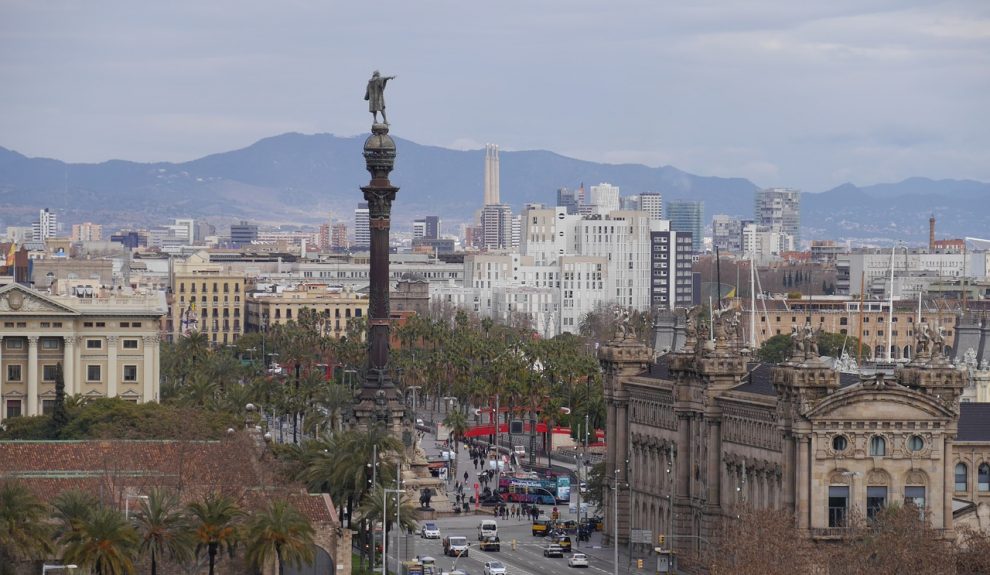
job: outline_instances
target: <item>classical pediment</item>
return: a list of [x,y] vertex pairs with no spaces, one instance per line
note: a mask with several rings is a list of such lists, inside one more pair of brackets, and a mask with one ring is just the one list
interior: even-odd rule
[[7,315],[30,316],[37,315],[41,316],[60,315],[80,315],[78,311],[57,301],[53,298],[17,284],[9,284],[0,288],[0,314]]
[[890,386],[878,388],[874,387],[853,386],[834,393],[816,405],[805,414],[809,420],[828,420],[851,421],[861,420],[880,421],[900,421],[942,419],[951,419],[956,417],[949,408],[937,400],[925,394],[895,384]]

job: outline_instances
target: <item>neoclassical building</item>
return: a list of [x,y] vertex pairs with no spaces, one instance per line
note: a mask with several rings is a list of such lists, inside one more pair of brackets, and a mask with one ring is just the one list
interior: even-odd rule
[[77,296],[53,296],[12,283],[0,288],[0,420],[21,415],[35,415],[46,412],[54,406],[57,364],[62,364],[66,394],[90,397],[119,397],[136,402],[157,401],[159,391],[159,350],[161,318],[168,312],[163,293],[127,294],[112,290],[80,289]]
[[[676,550],[696,549],[709,539],[717,523],[739,504],[792,512],[802,533],[817,539],[840,539],[852,513],[871,516],[886,504],[909,502],[921,507],[932,525],[948,537],[962,521],[987,528],[990,512],[990,404],[959,402],[968,379],[944,356],[945,344],[930,331],[921,337],[910,362],[889,373],[841,374],[819,359],[810,324],[792,336],[791,359],[779,365],[754,364],[740,342],[737,316],[727,313],[715,320],[715,340],[699,339],[693,327],[698,318],[689,318],[677,350],[655,358],[652,350],[623,335],[598,350],[606,376],[605,393],[608,414],[606,476],[618,484],[618,538],[624,543],[635,530],[650,530],[654,546],[660,533]],[[606,523],[613,519],[612,493],[606,497]]]

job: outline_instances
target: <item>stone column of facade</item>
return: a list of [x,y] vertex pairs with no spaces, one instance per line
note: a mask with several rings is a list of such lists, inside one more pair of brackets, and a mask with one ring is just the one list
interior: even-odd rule
[[78,378],[75,372],[75,346],[76,338],[72,336],[63,336],[63,375],[65,386],[65,391],[67,395],[77,394],[80,392],[78,388]]
[[[0,422],[2,422],[5,416],[6,410],[6,403],[2,392],[4,391],[2,383],[6,378],[6,372],[0,371]],[[0,334],[0,370],[3,369],[2,358],[3,340],[4,336]]]
[[[947,434],[943,436],[943,464],[944,474],[942,494],[943,498],[943,523],[942,527],[947,533],[952,531],[953,527],[953,502],[954,480],[954,467],[953,442],[950,436]],[[969,481],[970,485],[975,482]]]
[[107,336],[107,393],[107,397],[116,397],[118,393],[117,350],[118,340],[118,336]]
[[808,529],[810,525],[809,510],[809,499],[811,495],[808,489],[809,481],[810,456],[809,449],[810,438],[802,435],[797,437],[798,445],[798,460],[797,467],[795,471],[795,495],[798,505],[798,527],[801,529]]
[[142,341],[143,347],[142,402],[151,402],[157,400],[154,393],[155,366],[156,364],[155,355],[158,345],[158,336],[145,336]]
[[708,438],[707,485],[708,489],[707,494],[707,504],[710,506],[719,506],[721,493],[721,475],[720,471],[721,463],[721,420],[719,415],[719,419],[710,419],[708,422]]
[[38,377],[38,346],[39,336],[33,335],[27,336],[28,346],[27,387],[27,394],[25,415],[31,416],[39,414],[38,407],[39,396],[38,391],[39,380]]

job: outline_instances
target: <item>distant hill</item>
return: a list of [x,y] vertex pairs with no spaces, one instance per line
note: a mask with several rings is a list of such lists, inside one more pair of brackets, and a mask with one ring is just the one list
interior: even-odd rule
[[[369,180],[361,153],[364,138],[290,133],[260,140],[251,146],[182,163],[139,163],[115,160],[96,164],[69,164],[53,159],[29,158],[0,146],[0,225],[27,225],[42,206],[57,210],[63,222],[96,221],[113,226],[162,224],[174,217],[199,217],[222,223],[242,219],[267,223],[314,224],[325,221],[329,211],[348,221],[362,196],[358,188]],[[979,182],[912,178],[903,182],[858,188],[849,183],[821,194],[805,194],[803,211],[804,237],[926,239],[928,214],[934,209],[945,234],[984,235],[986,210],[973,210],[975,199],[990,199],[990,185]],[[755,184],[745,179],[696,176],[669,166],[654,168],[633,164],[606,164],[583,161],[540,150],[501,153],[501,199],[517,209],[530,202],[554,204],[557,188],[609,182],[620,187],[624,196],[649,191],[662,192],[665,202],[674,199],[704,200],[706,221],[716,212],[750,218]],[[408,229],[413,218],[437,213],[449,224],[471,220],[480,206],[483,190],[483,150],[460,151],[422,145],[397,138],[399,154],[392,181],[401,188],[393,212],[396,228]]]

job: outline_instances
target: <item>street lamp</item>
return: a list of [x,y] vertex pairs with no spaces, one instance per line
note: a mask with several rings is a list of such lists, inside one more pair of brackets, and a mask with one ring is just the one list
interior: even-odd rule
[[78,568],[76,564],[69,564],[65,565],[59,564],[49,564],[45,563],[47,564],[43,564],[43,569],[42,573],[43,575],[50,571],[67,570],[73,570]]
[[407,386],[406,389],[407,392],[411,390],[413,393],[413,405],[414,421],[416,418],[418,404],[417,406],[417,393],[421,388],[421,386]]
[[619,545],[618,536],[618,499],[619,479],[620,469],[613,470],[615,475],[613,483],[613,575],[618,575],[619,569],[618,549]]
[[129,503],[130,499],[139,499],[148,500],[150,496],[144,495],[125,495],[125,519],[129,519]]

